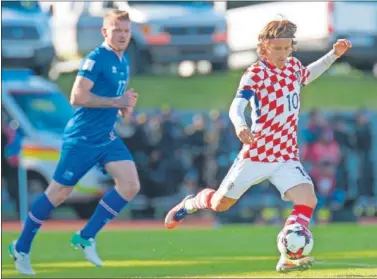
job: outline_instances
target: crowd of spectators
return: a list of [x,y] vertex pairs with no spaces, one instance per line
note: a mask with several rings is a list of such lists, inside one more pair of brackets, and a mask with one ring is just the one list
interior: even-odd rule
[[[137,166],[142,187],[140,194],[148,201],[162,197],[183,196],[207,187],[216,189],[221,182],[241,148],[241,144],[235,134],[226,112],[212,111],[208,113],[175,111],[168,108],[145,112],[136,111],[131,118],[117,124],[117,132],[131,151]],[[300,157],[306,169],[313,179],[319,202],[317,208],[342,208],[350,200],[362,200],[366,203],[376,203],[377,190],[374,186],[375,172],[372,149],[372,130],[368,112],[361,110],[354,114],[326,114],[318,110],[312,110],[299,126]],[[15,136],[6,125],[2,125],[2,172],[16,175],[14,155],[11,151]],[[275,188],[268,185],[254,192],[250,195],[279,196]],[[157,204],[148,202],[144,214],[153,218]]]
[[367,112],[361,109],[354,115],[349,116],[337,114],[325,118],[322,112],[315,110],[310,113],[308,123],[304,129],[303,133],[304,143],[302,150],[302,158],[314,181],[319,199],[319,207],[324,206],[337,206],[348,200],[357,198],[371,200],[376,194],[374,190],[374,163],[372,159],[372,132]]
[[[195,193],[201,189],[207,187],[216,189],[227,172],[237,154],[240,149],[241,145],[226,114],[213,111],[209,113],[176,112],[166,108],[160,111],[145,113],[136,113],[134,117],[118,126],[118,132],[133,153],[139,170],[142,188],[141,194],[150,199],[163,196],[170,196],[180,193],[184,194]],[[377,193],[374,189],[374,169],[372,157],[372,133],[367,111],[361,110],[354,114],[326,114],[318,110],[314,110],[309,113],[306,123],[300,125],[300,141],[301,148],[300,157],[314,182],[319,202],[318,207],[339,208],[345,205],[347,201],[361,198],[367,201],[373,202]],[[273,188],[262,194],[278,195]]]

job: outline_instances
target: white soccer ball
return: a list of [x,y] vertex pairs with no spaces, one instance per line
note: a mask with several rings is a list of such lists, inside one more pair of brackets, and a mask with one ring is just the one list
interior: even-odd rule
[[300,258],[304,256],[308,256],[312,250],[314,242],[313,243],[313,238],[312,234],[309,229],[302,225],[297,223],[286,226],[280,233],[277,238],[277,242],[278,250],[289,258],[292,259],[296,259]]

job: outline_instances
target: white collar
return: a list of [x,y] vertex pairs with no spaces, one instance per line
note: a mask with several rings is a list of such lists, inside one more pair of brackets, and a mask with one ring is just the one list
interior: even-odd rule
[[105,40],[102,44],[102,46],[108,50],[113,51],[113,50]]
[[119,59],[121,62],[123,59],[123,54],[121,58],[120,58],[116,52],[112,49],[106,41],[104,41],[101,45],[108,50],[114,52],[114,53]]

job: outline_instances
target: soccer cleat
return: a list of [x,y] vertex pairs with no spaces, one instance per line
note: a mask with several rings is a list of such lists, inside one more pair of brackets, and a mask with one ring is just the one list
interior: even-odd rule
[[307,270],[311,267],[314,262],[314,258],[310,257],[303,257],[299,259],[295,260],[292,260],[287,258],[282,255],[276,267],[277,272],[285,273],[293,271],[302,271]]
[[34,270],[32,268],[30,262],[30,255],[25,253],[19,252],[17,252],[16,247],[16,240],[9,244],[8,249],[10,256],[14,259],[16,270],[20,273],[24,275],[34,275],[36,274]]
[[81,237],[80,232],[76,232],[78,233],[74,234],[71,240],[71,245],[77,249],[78,249],[82,250],[87,260],[92,263],[96,266],[100,267],[104,266],[96,251],[96,243],[94,239],[92,238],[88,239],[88,240]]
[[183,222],[184,218],[188,213],[184,206],[187,199],[194,197],[194,195],[188,195],[178,204],[167,213],[165,220],[165,227],[168,229],[172,229],[179,225],[179,224]]

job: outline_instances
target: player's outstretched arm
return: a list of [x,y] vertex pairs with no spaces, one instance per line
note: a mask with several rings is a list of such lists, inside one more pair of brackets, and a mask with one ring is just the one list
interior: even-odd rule
[[129,106],[133,107],[136,103],[137,98],[137,94],[131,90],[125,92],[125,94],[120,97],[114,98],[104,97],[98,96],[90,92],[93,86],[93,81],[81,76],[77,76],[71,91],[71,104],[77,106],[99,108],[108,108],[112,107],[119,108],[129,107]]
[[308,73],[309,75],[308,76],[303,83],[304,84],[306,85],[318,78],[321,75],[327,70],[328,70],[333,63],[341,56],[346,53],[347,50],[352,47],[351,41],[343,39],[339,39],[333,46],[333,49],[328,53],[322,57],[318,60],[310,64],[307,68]]

